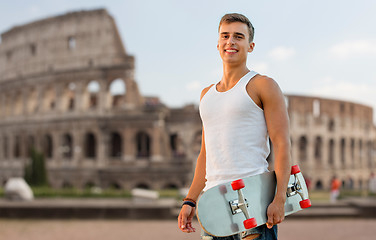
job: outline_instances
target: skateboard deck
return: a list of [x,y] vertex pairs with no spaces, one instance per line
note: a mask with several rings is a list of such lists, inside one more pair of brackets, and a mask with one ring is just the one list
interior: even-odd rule
[[[226,183],[209,189],[202,194],[197,204],[197,217],[201,226],[205,232],[211,235],[220,237],[233,235],[264,224],[267,222],[267,208],[272,201],[274,197],[276,189],[276,179],[275,172],[273,171],[253,176]],[[285,216],[286,216],[311,206],[308,196],[308,190],[303,176],[296,164],[292,169],[286,193],[287,195],[285,206]]]

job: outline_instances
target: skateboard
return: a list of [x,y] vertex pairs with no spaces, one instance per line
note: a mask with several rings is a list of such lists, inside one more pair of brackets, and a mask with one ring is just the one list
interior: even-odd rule
[[[221,237],[233,235],[264,224],[267,222],[267,208],[272,201],[276,191],[276,179],[275,172],[273,171],[249,177],[248,177],[214,187],[209,189],[202,194],[197,204],[196,214],[200,224],[204,231],[213,236]],[[298,165],[292,167],[287,190],[286,191],[285,216],[286,216],[311,206],[308,194],[308,190],[303,176]]]

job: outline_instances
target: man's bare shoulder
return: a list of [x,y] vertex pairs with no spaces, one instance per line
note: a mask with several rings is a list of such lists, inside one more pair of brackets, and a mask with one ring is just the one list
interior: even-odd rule
[[283,95],[279,86],[275,80],[267,76],[258,74],[251,80],[247,86],[247,91],[253,100],[260,108],[264,109],[265,105],[265,103],[272,101],[272,102],[279,101],[281,100]]
[[211,84],[211,85],[203,89],[201,93],[200,100],[201,102],[201,100],[204,96],[214,84]]
[[278,86],[277,82],[272,78],[265,75],[263,75],[257,74],[254,78],[252,82],[253,82],[257,85],[262,86],[269,86],[276,85]]
[[257,92],[259,94],[268,94],[272,93],[276,91],[279,92],[280,90],[280,88],[278,84],[273,78],[263,75],[257,74],[251,82],[253,86],[253,87]]

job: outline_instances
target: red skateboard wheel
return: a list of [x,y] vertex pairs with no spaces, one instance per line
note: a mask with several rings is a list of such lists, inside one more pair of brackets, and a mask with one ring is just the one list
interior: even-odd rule
[[239,190],[245,187],[244,181],[241,179],[237,180],[236,180],[231,183],[232,189],[235,190]]
[[298,165],[294,165],[293,167],[292,165],[291,171],[291,175],[297,174],[297,173],[301,172],[299,166]]
[[248,219],[243,222],[244,226],[246,229],[250,229],[256,227],[257,225],[256,219],[255,218],[252,218]]
[[304,199],[306,200],[303,200],[299,202],[300,206],[302,209],[306,208],[311,207],[311,201],[308,199]]

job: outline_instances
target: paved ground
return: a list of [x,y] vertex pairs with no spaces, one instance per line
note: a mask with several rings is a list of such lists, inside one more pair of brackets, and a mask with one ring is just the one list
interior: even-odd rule
[[[0,219],[0,239],[17,240],[117,240],[145,240],[149,239],[158,240],[178,240],[199,239],[199,233],[187,234],[180,232],[177,228],[177,224],[175,220],[155,221],[105,220],[18,220]],[[374,239],[376,235],[376,219],[338,219],[308,220],[287,219],[279,226],[279,240],[298,240],[302,239],[307,240],[314,240],[318,239],[329,240],[349,240],[351,239],[364,240]],[[198,222],[194,225],[198,228]]]

